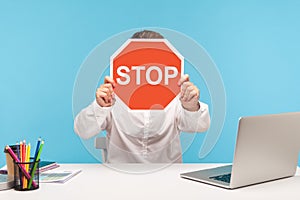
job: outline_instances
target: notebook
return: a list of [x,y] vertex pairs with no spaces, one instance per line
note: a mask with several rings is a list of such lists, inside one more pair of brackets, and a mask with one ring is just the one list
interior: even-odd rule
[[0,174],[0,191],[3,190],[10,189],[14,187],[14,182],[13,177],[3,174]]

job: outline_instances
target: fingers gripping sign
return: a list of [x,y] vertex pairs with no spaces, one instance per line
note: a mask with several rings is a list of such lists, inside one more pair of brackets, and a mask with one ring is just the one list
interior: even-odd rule
[[189,111],[195,111],[199,110],[200,106],[199,101],[200,96],[200,92],[198,88],[193,83],[189,81],[189,75],[185,74],[185,75],[181,77],[181,78],[178,82],[178,86],[182,87],[181,88],[180,95],[180,100],[182,104],[183,108],[184,108]]
[[96,92],[96,100],[99,106],[100,105],[102,107],[108,107],[112,106],[115,102],[114,91],[114,89],[116,85],[115,81],[110,77],[106,76],[104,82],[104,84],[100,85]]

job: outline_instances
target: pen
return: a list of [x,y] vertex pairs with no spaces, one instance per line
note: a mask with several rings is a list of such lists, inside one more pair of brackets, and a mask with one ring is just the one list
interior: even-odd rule
[[22,156],[23,152],[23,143],[21,140],[19,149],[20,155],[19,157],[20,161],[22,161],[23,154]]
[[[20,162],[22,162],[23,154],[23,143],[24,142],[20,141],[19,152],[20,156],[19,154],[19,158]],[[19,168],[19,172],[20,184],[22,188],[23,186],[23,179],[22,174],[20,169]]]
[[[15,161],[16,163],[24,174],[27,179],[30,180],[32,178],[29,174],[20,163],[20,160],[18,158],[9,146],[7,144],[6,149],[10,155]],[[38,186],[36,184],[33,180],[31,181],[33,186],[36,187]]]
[[18,142],[17,141],[16,146],[17,157],[20,159],[20,146]]

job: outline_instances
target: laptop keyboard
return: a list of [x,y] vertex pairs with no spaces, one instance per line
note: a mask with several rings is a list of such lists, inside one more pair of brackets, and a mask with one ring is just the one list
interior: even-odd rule
[[208,177],[211,179],[221,181],[223,182],[230,183],[231,175],[231,173],[227,174],[225,174],[216,176]]

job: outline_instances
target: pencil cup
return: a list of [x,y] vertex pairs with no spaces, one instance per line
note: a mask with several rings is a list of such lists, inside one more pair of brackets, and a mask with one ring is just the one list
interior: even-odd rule
[[[8,176],[9,176],[13,177],[14,175],[14,165],[12,157],[10,156],[6,149],[4,149],[4,153],[6,154],[6,158],[7,172]],[[13,152],[17,154],[17,145],[10,145],[10,147],[13,151]]]
[[39,188],[39,166],[40,160],[34,161],[34,158],[31,158],[29,162],[18,162],[14,161],[14,180],[15,190],[24,191],[35,190]]

